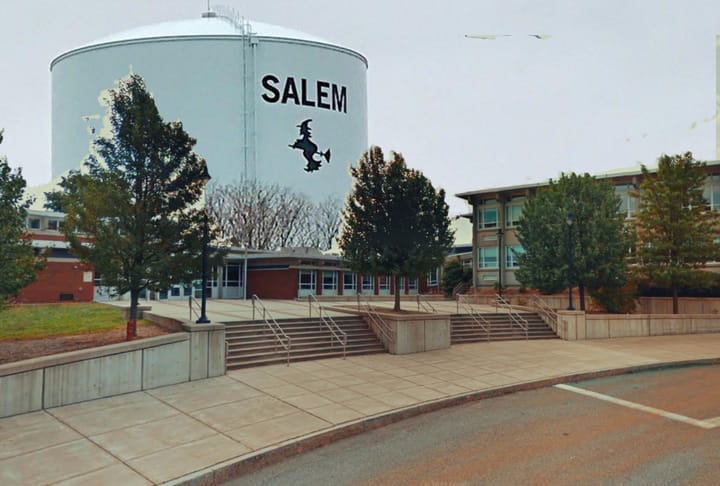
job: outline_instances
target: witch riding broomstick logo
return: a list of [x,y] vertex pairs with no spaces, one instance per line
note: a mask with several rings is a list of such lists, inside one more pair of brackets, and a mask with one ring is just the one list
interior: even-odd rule
[[[311,139],[311,128],[308,126],[312,119],[306,119],[297,126],[299,129],[300,138],[296,139],[294,143],[288,146],[291,148],[301,150],[307,162],[307,166],[303,169],[307,172],[312,172],[317,170],[321,167],[323,157],[329,164],[331,155],[330,148],[323,152],[318,151],[318,147]],[[314,158],[317,154],[321,157],[318,159]]]

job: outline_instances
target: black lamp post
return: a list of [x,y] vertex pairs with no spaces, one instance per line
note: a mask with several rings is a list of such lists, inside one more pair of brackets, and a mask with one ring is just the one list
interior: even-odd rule
[[503,254],[502,250],[503,234],[503,229],[499,227],[497,231],[498,247],[498,293],[500,297],[502,297],[503,285],[502,277],[503,269]]
[[[207,288],[207,278],[208,256],[208,246],[209,234],[207,210],[203,207],[203,236],[202,259],[202,278],[201,301],[201,315],[195,322],[199,324],[204,324],[212,322],[206,317]],[[205,164],[203,174],[201,177],[204,185],[211,179],[211,177]]]
[[571,311],[575,310],[573,306],[572,295],[572,278],[573,256],[572,235],[573,213],[568,211],[566,219],[568,229],[567,236],[568,234],[567,241],[568,265],[567,275],[568,285],[568,305],[567,310]]

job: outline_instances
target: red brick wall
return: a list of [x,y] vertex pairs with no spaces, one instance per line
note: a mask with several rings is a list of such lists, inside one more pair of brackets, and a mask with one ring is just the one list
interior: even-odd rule
[[298,292],[298,269],[272,270],[254,270],[250,267],[247,274],[248,286],[248,299],[254,294],[263,299],[296,299]]
[[51,303],[60,301],[60,294],[73,294],[73,302],[92,302],[94,298],[94,281],[83,282],[84,272],[93,270],[91,266],[75,261],[62,262],[50,261],[39,275],[37,280],[20,291],[17,301],[21,303]]

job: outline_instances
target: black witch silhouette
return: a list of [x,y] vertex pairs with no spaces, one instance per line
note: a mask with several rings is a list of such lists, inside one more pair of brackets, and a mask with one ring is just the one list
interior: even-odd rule
[[[312,172],[317,170],[321,167],[323,157],[329,164],[331,155],[330,148],[323,152],[318,151],[318,147],[311,139],[311,128],[308,126],[312,119],[306,119],[298,125],[300,137],[292,144],[288,146],[294,149],[302,150],[304,158],[307,160],[307,164],[304,170],[307,172]],[[320,159],[316,160],[315,155],[319,155]]]

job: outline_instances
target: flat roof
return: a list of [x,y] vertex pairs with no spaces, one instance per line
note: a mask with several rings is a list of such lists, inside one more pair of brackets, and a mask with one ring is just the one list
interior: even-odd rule
[[[549,177],[545,182],[540,182],[510,186],[498,187],[463,192],[454,194],[456,197],[469,200],[474,196],[477,196],[490,193],[506,192],[543,187],[547,186],[551,180],[557,180]],[[641,175],[643,165],[639,164],[633,167],[616,169],[601,173],[595,174],[592,176],[598,179],[607,179]],[[707,167],[716,167],[720,168],[720,160],[715,160],[711,161],[703,161]],[[657,166],[651,167],[646,166],[651,173],[657,171]]]

